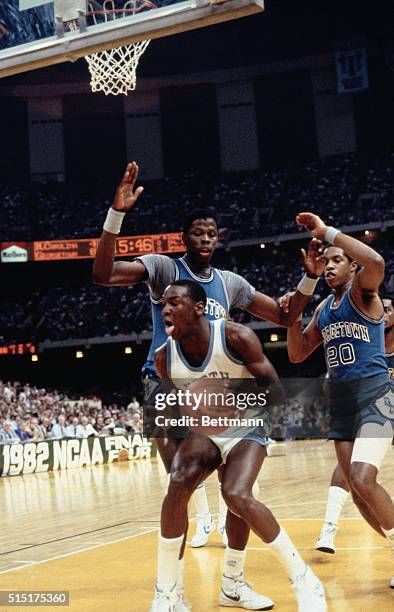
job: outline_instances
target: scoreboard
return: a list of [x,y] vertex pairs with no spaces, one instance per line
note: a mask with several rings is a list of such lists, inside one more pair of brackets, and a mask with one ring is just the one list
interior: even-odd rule
[[[73,260],[94,258],[98,247],[99,238],[89,239],[46,240],[20,244],[16,246],[11,243],[2,243],[1,248],[2,252],[8,254],[8,259],[2,257],[2,262],[29,261]],[[149,235],[122,237],[117,237],[116,241],[115,256],[123,256],[132,257],[152,253],[159,254],[184,252],[185,248],[182,241],[182,233],[155,234]],[[26,257],[20,258],[21,250],[25,253]]]

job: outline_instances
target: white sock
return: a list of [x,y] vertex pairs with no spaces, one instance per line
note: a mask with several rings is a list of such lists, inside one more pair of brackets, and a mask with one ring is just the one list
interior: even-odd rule
[[208,504],[207,496],[206,494],[205,483],[201,483],[197,488],[194,493],[192,497],[194,504],[195,504],[196,512],[199,517],[203,517],[205,515],[210,514],[210,510]]
[[294,581],[296,577],[305,574],[306,564],[298,552],[285,530],[281,527],[278,535],[273,542],[269,543],[268,545],[274,553],[285,569],[290,579]]
[[381,528],[390,544],[393,551],[394,553],[394,528],[387,530]]
[[228,509],[221,492],[221,483],[219,482],[218,498],[219,506],[219,523],[221,524],[225,524],[226,520],[227,512]]
[[164,538],[159,533],[157,570],[157,587],[164,592],[169,593],[177,582],[178,566],[179,555],[184,537],[183,535],[176,538]]
[[326,511],[324,522],[327,523],[331,523],[337,526],[340,515],[342,511],[344,505],[349,496],[349,492],[340,487],[334,486],[329,487],[328,495]]
[[177,568],[177,589],[183,589],[184,583],[184,556],[182,559],[178,559]]
[[225,551],[223,576],[230,578],[238,577],[243,573],[245,560],[246,556],[246,550],[237,550],[227,547]]

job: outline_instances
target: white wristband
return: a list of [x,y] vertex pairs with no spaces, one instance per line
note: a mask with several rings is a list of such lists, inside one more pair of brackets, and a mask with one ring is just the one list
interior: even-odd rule
[[111,207],[108,211],[107,216],[103,228],[107,232],[115,234],[119,234],[125,213],[126,212],[117,211]]
[[335,228],[331,226],[328,226],[325,235],[325,240],[331,244],[334,244],[335,239],[338,233],[340,233],[340,230],[338,230]]
[[309,296],[313,295],[315,289],[318,282],[319,278],[313,279],[315,278],[308,278],[306,274],[305,273],[298,285],[297,288],[298,291],[303,294]]

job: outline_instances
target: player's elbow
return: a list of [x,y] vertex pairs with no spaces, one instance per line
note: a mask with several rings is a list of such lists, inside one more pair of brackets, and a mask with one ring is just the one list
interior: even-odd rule
[[98,270],[93,269],[92,278],[94,284],[106,286],[110,284],[110,277],[102,272]]
[[378,273],[383,277],[384,277],[385,267],[385,261],[381,255],[377,253],[375,253],[373,264]]
[[294,354],[289,351],[288,354],[289,361],[292,363],[300,363],[304,360],[303,357],[297,354]]
[[287,348],[289,361],[292,363],[298,363],[303,362],[305,358],[301,351],[298,351],[293,348],[288,344]]

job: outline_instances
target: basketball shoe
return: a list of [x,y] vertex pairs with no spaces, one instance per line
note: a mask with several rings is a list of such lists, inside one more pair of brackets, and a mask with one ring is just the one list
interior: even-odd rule
[[165,592],[160,589],[156,584],[155,587],[155,596],[153,601],[149,612],[177,612],[178,608],[177,607],[178,599],[177,595],[176,586],[173,587],[170,592]]
[[305,573],[303,575],[299,576],[293,581],[291,581],[291,585],[295,593],[298,605],[298,612],[327,612],[327,605],[323,585],[319,579],[317,578],[308,565],[306,565]]
[[176,589],[177,594],[176,609],[175,607],[176,612],[189,612],[192,608],[190,602],[186,599],[183,585],[181,588],[179,585]]
[[196,548],[204,546],[207,544],[209,536],[215,529],[215,523],[213,522],[211,514],[201,515],[197,515],[197,522],[196,531],[191,541],[191,547]]
[[335,554],[336,550],[334,543],[335,538],[338,528],[335,524],[331,523],[324,523],[319,537],[315,545],[315,549],[326,553]]
[[274,606],[274,602],[270,599],[253,591],[251,584],[243,580],[243,574],[241,574],[237,578],[232,578],[222,575],[221,586],[221,591],[219,599],[219,603],[221,606],[243,608],[249,610],[271,610]]
[[394,588],[394,576],[393,576],[390,581],[390,586],[393,590]]

